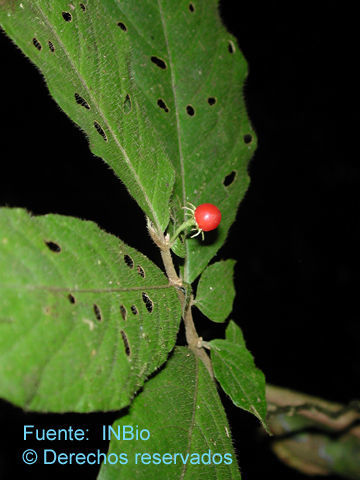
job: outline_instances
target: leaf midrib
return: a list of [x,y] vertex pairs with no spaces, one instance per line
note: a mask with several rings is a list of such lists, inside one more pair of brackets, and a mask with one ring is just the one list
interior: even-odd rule
[[[186,450],[186,454],[190,454],[191,448],[192,439],[192,435],[195,424],[196,408],[196,404],[198,395],[199,381],[199,361],[194,354],[195,367],[194,384],[193,402],[192,409],[192,414],[188,436],[188,442]],[[181,474],[179,480],[183,480],[185,476],[187,468],[187,462],[183,464]]]
[[[175,85],[176,86],[173,62],[172,54],[169,43],[167,30],[163,12],[161,2],[161,0],[157,0],[158,4],[161,21],[163,29],[164,36],[166,49],[168,54],[170,74],[171,78],[171,88],[173,95],[175,110],[176,127],[179,158],[181,178],[180,178],[182,190],[182,201],[184,207],[186,204],[186,198],[185,175],[184,160],[182,148],[181,129],[180,124],[178,102]],[[184,278],[187,282],[188,274],[188,266],[189,250],[188,243],[189,242],[185,241],[185,246],[186,252],[185,256],[184,273]],[[183,219],[185,222],[185,209]]]
[[162,285],[148,286],[142,286],[118,288],[95,288],[81,289],[65,287],[54,287],[42,285],[16,285],[12,284],[8,285],[0,284],[0,289],[15,289],[38,290],[43,290],[57,292],[82,293],[113,293],[133,291],[156,290],[175,288],[169,284]]
[[162,232],[162,226],[149,198],[146,191],[143,187],[142,183],[139,178],[126,151],[119,141],[115,133],[112,129],[100,107],[91,92],[72,59],[56,31],[49,22],[47,16],[38,4],[34,7],[37,8],[44,21],[59,43],[75,74],[78,78],[94,105],[99,115],[102,119],[117,146],[123,155],[125,161],[134,177],[135,180],[140,189],[143,194],[145,201],[149,208],[153,216],[154,222],[158,230]]

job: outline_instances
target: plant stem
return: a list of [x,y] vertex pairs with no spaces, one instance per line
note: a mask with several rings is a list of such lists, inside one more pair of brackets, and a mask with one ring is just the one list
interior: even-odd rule
[[[192,294],[188,303],[183,288],[179,288],[184,286],[182,279],[178,275],[175,268],[170,250],[172,243],[168,236],[165,237],[157,232],[149,220],[148,221],[148,230],[151,237],[160,250],[161,255],[165,270],[169,280],[169,283],[175,287],[179,298],[182,309],[182,315],[185,327],[186,340],[189,347],[196,356],[202,360],[211,377],[214,378],[211,362],[209,357],[202,346],[202,338],[198,336],[193,320],[192,313],[192,307],[195,301]],[[172,238],[176,237],[181,231],[190,226],[193,225],[194,220],[190,219],[179,227]]]
[[183,317],[185,328],[185,333],[187,342],[189,346],[193,353],[201,359],[208,371],[212,379],[214,379],[214,375],[210,358],[205,351],[202,345],[202,338],[198,336],[193,320],[192,313],[193,297],[191,294],[191,300],[188,305]]

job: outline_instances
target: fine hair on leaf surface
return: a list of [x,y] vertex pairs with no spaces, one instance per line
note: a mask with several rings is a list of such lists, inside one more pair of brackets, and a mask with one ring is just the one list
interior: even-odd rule
[[[109,0],[79,2],[24,0],[20,2],[0,2],[0,22],[4,31],[40,70],[52,98],[86,136],[91,153],[103,160],[123,183],[143,213],[143,235],[159,249],[164,271],[141,253],[92,222],[58,214],[32,215],[22,208],[0,208],[0,353],[5,362],[0,363],[0,395],[17,406],[39,412],[83,412],[129,410],[114,423],[147,421],[153,437],[144,451],[167,455],[169,447],[182,458],[182,463],[151,465],[151,478],[196,478],[200,471],[207,478],[241,479],[230,431],[214,377],[236,405],[256,415],[266,428],[265,380],[243,343],[241,330],[230,321],[225,339],[208,342],[197,334],[193,317],[194,305],[212,322],[224,323],[231,313],[235,296],[234,279],[235,260],[218,260],[210,264],[225,241],[249,182],[248,164],[256,148],[256,136],[248,118],[242,92],[247,75],[247,64],[234,38],[221,23],[216,0],[146,2]],[[128,477],[149,478],[150,470],[129,464],[126,468]],[[111,479],[123,473],[103,463],[99,478]],[[186,347],[175,346],[182,318],[185,328]],[[112,213],[122,221],[122,205],[111,205]],[[109,452],[124,448],[111,442]]]

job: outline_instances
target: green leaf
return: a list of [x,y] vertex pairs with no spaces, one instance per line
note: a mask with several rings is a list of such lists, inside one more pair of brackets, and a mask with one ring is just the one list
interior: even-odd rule
[[44,73],[50,92],[61,107],[87,134],[93,152],[103,158],[124,182],[141,207],[159,228],[165,229],[169,218],[168,204],[174,180],[170,160],[176,173],[172,206],[172,231],[185,220],[185,211],[181,208],[189,201],[196,205],[206,202],[215,203],[222,212],[222,221],[217,231],[206,233],[206,241],[187,238],[184,245],[179,241],[174,246],[174,252],[185,257],[184,280],[190,284],[200,274],[224,242],[249,183],[247,165],[256,147],[256,138],[247,116],[242,90],[247,74],[247,64],[237,45],[234,37],[227,32],[220,19],[217,0],[198,0],[192,3],[187,0],[161,0],[150,2],[105,0],[70,4],[64,0],[24,0],[19,3],[5,1],[0,9],[0,20],[6,32]]
[[[171,79],[159,85],[158,90],[170,110],[167,115],[171,132],[166,137],[169,154],[177,173],[172,204],[174,220],[172,231],[185,220],[185,213],[182,208],[188,201],[196,205],[208,202],[218,205],[222,213],[222,221],[217,231],[206,233],[205,243],[199,238],[185,239],[185,253],[177,243],[175,253],[186,256],[184,275],[185,281],[191,283],[201,273],[224,242],[230,227],[235,219],[238,205],[244,195],[249,183],[247,165],[256,147],[256,138],[248,119],[242,93],[242,89],[247,75],[247,65],[234,37],[227,32],[220,19],[217,0],[199,0],[193,3],[184,0],[176,2],[160,0],[158,13],[154,7],[151,26],[162,32],[154,40],[155,51],[166,61],[168,68],[166,73]],[[147,73],[143,70],[143,83]],[[150,36],[150,29],[145,37]]]
[[[269,431],[266,422],[266,414],[267,410],[265,394],[265,378],[263,373],[255,366],[253,357],[246,347],[240,330],[236,333],[233,322],[231,322],[231,327],[226,340],[220,339],[216,339],[209,342],[211,349],[211,358],[215,376],[224,391],[231,399],[235,405],[253,414],[259,419],[266,430]],[[234,343],[227,338],[235,340],[239,339],[240,343]]]
[[180,307],[176,293],[160,270],[147,258],[115,237],[100,230],[94,223],[58,215],[32,217],[24,210],[3,208],[0,212],[0,396],[20,406],[39,411],[86,411],[119,409],[129,404],[133,396],[149,375],[163,363],[174,346],[180,318]]
[[227,340],[232,343],[233,343],[246,347],[246,346],[242,330],[241,331],[240,327],[232,320],[231,319],[226,329],[225,336],[226,340]]
[[[134,81],[133,60],[138,54],[133,37],[145,34],[142,27],[138,33],[134,24],[125,16],[119,2],[109,0],[71,4],[63,0],[23,0],[19,2],[0,2],[0,22],[3,29],[41,70],[45,77],[50,93],[67,114],[87,135],[92,152],[105,160],[124,183],[139,205],[155,224],[158,229],[165,230],[169,219],[169,201],[174,181],[174,170],[170,162],[156,126],[152,120],[151,112],[159,108],[150,96],[150,86],[144,89]],[[145,74],[150,77],[154,67],[148,56]],[[139,13],[144,20],[148,13],[148,8]],[[137,1],[128,2],[134,12]]]
[[215,263],[207,267],[201,276],[197,290],[195,305],[199,308],[201,312],[214,322],[224,322],[232,311],[233,303],[235,296],[235,291],[233,279],[235,262],[234,260],[228,260]]
[[[102,464],[99,476],[99,480],[136,479],[156,480],[161,479],[177,479],[190,480],[204,478],[209,479],[240,480],[240,475],[230,437],[230,429],[215,385],[201,361],[186,348],[178,347],[162,371],[153,378],[145,385],[144,390],[133,402],[129,414],[117,420],[113,426],[115,431],[125,425],[150,430],[150,439],[146,441],[132,441],[112,439],[110,444],[109,453],[115,454],[126,453],[128,464]],[[157,460],[155,453],[161,455],[161,463],[155,465],[152,460],[149,464],[141,463],[141,458],[145,461],[150,458]],[[212,461],[214,453],[220,454],[223,462],[216,466]],[[204,453],[204,461],[210,458],[211,464],[196,464]],[[149,457],[138,455],[138,463],[135,464],[136,454],[150,453]],[[176,464],[174,464],[174,454],[183,454],[185,465],[180,455],[176,455]],[[228,454],[225,460],[232,464],[224,465],[224,454]],[[215,460],[220,463],[220,456],[216,455]],[[170,454],[163,460],[163,454]]]

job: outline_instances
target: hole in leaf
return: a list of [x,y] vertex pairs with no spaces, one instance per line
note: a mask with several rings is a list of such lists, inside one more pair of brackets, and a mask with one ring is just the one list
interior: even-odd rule
[[50,250],[55,253],[60,253],[61,251],[61,247],[57,244],[55,242],[49,241],[45,241],[45,243]]
[[252,141],[252,135],[250,134],[245,134],[243,138],[245,144],[250,144]]
[[128,254],[124,255],[124,261],[127,266],[132,269],[134,267],[134,263],[132,258],[128,255],[126,255]]
[[50,41],[48,41],[48,45],[51,52],[54,52],[55,50],[55,48],[52,42]]
[[143,291],[142,295],[142,299],[149,313],[152,313],[153,309],[153,303],[149,296],[145,293]]
[[228,50],[230,54],[233,54],[235,51],[235,47],[234,43],[230,40],[228,43]]
[[233,171],[225,177],[223,181],[223,185],[226,187],[230,186],[234,181],[235,180],[236,172],[237,171]]
[[82,3],[79,4],[82,11],[86,11],[86,6]]
[[186,108],[186,110],[189,116],[194,116],[195,112],[194,108],[191,105],[187,105]]
[[94,304],[93,307],[96,318],[100,323],[103,320],[100,308],[99,309],[98,305]]
[[122,317],[125,322],[127,317],[127,312],[125,307],[124,305],[120,305],[120,312]]
[[98,122],[95,121],[94,124],[94,126],[98,133],[102,136],[105,141],[107,141],[107,137],[104,131]]
[[212,106],[216,103],[217,99],[214,97],[209,97],[207,100],[209,105]]
[[124,101],[123,106],[124,113],[126,114],[130,112],[132,108],[131,98],[130,98],[129,94],[127,94]]
[[42,47],[41,43],[34,37],[32,40],[33,44],[37,49],[37,50],[41,51]]
[[72,21],[72,17],[71,13],[67,12],[63,11],[65,12],[62,12],[63,19],[67,22],[71,22]]
[[122,337],[125,349],[125,352],[127,356],[130,356],[131,351],[130,350],[130,346],[126,335],[124,331],[122,329],[120,332]]
[[195,7],[193,3],[191,2],[189,5],[189,9],[191,13],[192,11],[192,14],[195,10]]
[[160,57],[152,56],[151,59],[152,62],[160,68],[162,69],[166,69],[167,67],[166,62],[159,58]]
[[77,93],[75,93],[75,99],[76,103],[80,105],[89,110],[90,108],[89,104],[86,101],[86,100]]
[[126,25],[122,22],[118,22],[117,25],[119,27],[125,32],[127,31],[127,29]]
[[68,297],[68,299],[71,304],[75,304],[76,302],[76,301],[75,297],[71,294],[69,294]]
[[134,315],[138,315],[138,310],[136,306],[134,305],[131,306],[131,311],[133,314]]
[[162,99],[158,99],[157,104],[160,108],[162,108],[167,114],[169,111],[169,110],[165,103]]
[[145,278],[145,272],[143,268],[139,265],[137,267],[137,271],[139,275],[143,278]]

